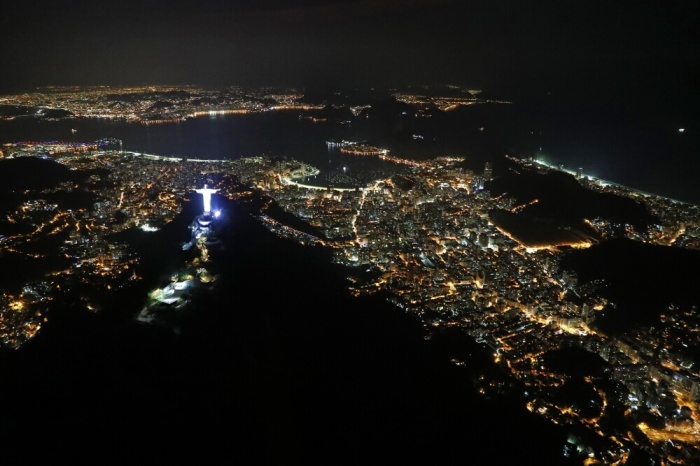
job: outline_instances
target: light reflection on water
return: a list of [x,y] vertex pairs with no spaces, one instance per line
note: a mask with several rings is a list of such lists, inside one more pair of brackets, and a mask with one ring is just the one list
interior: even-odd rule
[[[640,124],[626,121],[568,115],[549,115],[536,121],[530,118],[527,110],[514,105],[464,110],[443,115],[442,120],[397,118],[394,122],[359,119],[352,125],[329,123],[317,124],[298,118],[298,112],[282,111],[243,115],[228,115],[215,118],[202,117],[171,124],[148,125],[112,120],[73,119],[54,121],[40,121],[30,117],[0,122],[0,143],[23,141],[60,141],[83,142],[109,137],[123,139],[125,150],[167,156],[208,159],[233,159],[262,155],[289,157],[313,165],[321,171],[321,182],[354,184],[386,176],[398,167],[374,157],[349,156],[327,146],[327,140],[368,141],[390,151],[393,156],[412,159],[424,159],[447,155],[463,157],[467,160],[467,167],[480,172],[486,160],[496,160],[507,154],[523,157],[538,156],[572,170],[582,169],[586,173],[637,189],[700,204],[700,192],[697,188],[696,175],[700,170],[700,160],[694,155],[700,144],[698,130],[689,122],[681,132],[662,121]],[[416,133],[425,134],[425,139],[417,140],[411,136]],[[486,131],[476,131],[485,122]]]

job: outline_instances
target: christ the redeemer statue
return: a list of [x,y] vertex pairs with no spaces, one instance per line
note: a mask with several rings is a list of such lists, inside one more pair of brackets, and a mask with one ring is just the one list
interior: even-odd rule
[[196,192],[203,195],[204,212],[202,213],[205,215],[209,215],[211,206],[211,194],[217,192],[219,189],[214,189],[208,188],[206,183],[203,188],[194,190]]

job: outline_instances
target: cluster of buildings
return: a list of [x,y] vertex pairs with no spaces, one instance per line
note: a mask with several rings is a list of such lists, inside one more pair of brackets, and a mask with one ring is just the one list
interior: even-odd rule
[[[159,86],[114,87],[106,86],[82,87],[50,87],[42,88],[35,92],[6,96],[2,98],[3,105],[37,109],[60,109],[66,111],[67,115],[77,118],[94,118],[119,119],[146,124],[169,123],[180,121],[199,116],[215,116],[234,113],[246,113],[276,110],[319,110],[322,106],[310,106],[299,101],[303,94],[293,89],[261,88],[250,89],[234,86],[219,90],[209,89],[193,86]],[[7,116],[11,119],[17,116]]]
[[369,155],[373,156],[386,155],[389,151],[379,147],[361,143],[346,143],[341,145],[339,149],[341,153],[353,155]]
[[[664,328],[637,328],[633,336],[611,337],[595,329],[596,315],[611,304],[599,294],[601,283],[579,283],[575,273],[559,266],[563,251],[557,246],[532,248],[522,244],[490,222],[488,212],[493,209],[514,209],[513,201],[507,197],[493,198],[483,188],[483,181],[493,176],[490,164],[479,175],[459,168],[453,159],[440,159],[415,166],[411,175],[399,175],[384,179],[358,190],[312,190],[285,183],[265,185],[265,191],[287,210],[323,232],[325,243],[335,248],[336,262],[372,271],[350,290],[357,295],[389,290],[393,302],[408,312],[417,313],[428,328],[459,328],[492,349],[495,359],[527,393],[527,408],[554,421],[580,429],[578,443],[586,442],[586,432],[590,445],[582,449],[590,460],[608,464],[627,459],[631,448],[639,448],[659,457],[673,458],[678,464],[692,464],[700,458],[700,369],[683,349],[700,333],[700,319],[697,308],[676,311],[664,319]],[[596,396],[589,400],[589,410],[551,398],[551,394],[572,378],[547,367],[544,355],[564,347],[575,347],[598,356],[607,373],[605,377],[586,377],[585,382]],[[663,221],[641,240],[682,247],[694,239],[700,219],[698,207],[654,197],[649,206]],[[596,188],[628,196],[638,196],[633,191],[601,185]],[[626,421],[621,426],[610,422],[612,405]],[[639,240],[641,233],[630,230],[630,238]],[[596,225],[604,237],[606,224]]]
[[418,108],[417,115],[429,115],[425,113],[434,107],[442,111],[450,111],[462,106],[487,103],[508,104],[512,103],[508,101],[489,99],[485,99],[478,97],[482,90],[469,90],[461,91],[460,94],[466,93],[468,95],[450,96],[438,96],[424,95],[412,93],[397,93],[392,96],[398,101],[409,104]]
[[[187,160],[124,152],[115,147],[109,148],[95,142],[93,150],[59,151],[47,155],[44,144],[24,145],[21,153],[13,153],[10,157],[35,156],[46,158],[91,175],[79,180],[64,181],[51,188],[23,192],[24,202],[6,213],[4,223],[22,226],[13,234],[8,234],[0,239],[4,253],[25,261],[51,264],[50,272],[11,289],[3,290],[0,312],[0,336],[4,347],[17,347],[32,337],[41,326],[50,300],[62,290],[81,290],[81,304],[90,310],[98,311],[107,293],[128,287],[142,279],[138,271],[141,258],[129,245],[116,239],[116,234],[129,229],[139,228],[145,232],[155,231],[171,221],[180,213],[188,195],[205,182],[226,183],[229,161],[215,161]],[[79,203],[68,208],[60,202],[51,202],[47,200],[73,191],[82,193]],[[227,183],[221,194],[233,193],[232,183]],[[43,247],[57,242],[57,247]]]

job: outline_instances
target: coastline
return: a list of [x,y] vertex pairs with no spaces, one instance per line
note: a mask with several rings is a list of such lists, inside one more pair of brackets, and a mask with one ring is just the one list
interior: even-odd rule
[[676,199],[659,194],[646,191],[621,184],[616,182],[566,168],[561,164],[557,165],[548,163],[543,160],[537,159],[527,160],[521,159],[511,156],[506,156],[520,163],[529,163],[541,166],[551,170],[555,170],[569,174],[579,179],[579,176],[590,181],[603,188],[609,186],[627,191],[634,196],[641,196],[646,198],[650,197],[659,198],[677,203],[695,206],[699,205],[692,202]]

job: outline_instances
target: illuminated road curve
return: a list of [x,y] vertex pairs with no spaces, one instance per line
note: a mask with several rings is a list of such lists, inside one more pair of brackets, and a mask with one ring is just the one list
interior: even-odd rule
[[[293,185],[304,188],[316,190],[326,190],[329,188],[326,186],[321,186],[309,185],[300,183],[288,178],[279,177],[280,183],[284,185]],[[334,191],[354,191],[358,189],[363,192],[366,188],[358,187],[359,188],[352,187],[354,188],[346,188],[332,187],[331,189]]]
[[189,162],[212,163],[230,163],[233,161],[226,159],[222,160],[208,159],[197,159],[181,157],[171,157],[149,154],[142,153],[136,152],[129,152],[125,151],[124,154],[127,155],[131,155],[137,157],[141,157],[152,160],[164,161],[177,162]]

